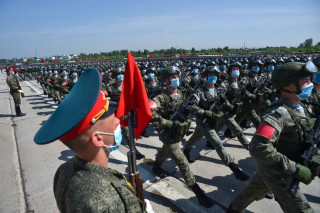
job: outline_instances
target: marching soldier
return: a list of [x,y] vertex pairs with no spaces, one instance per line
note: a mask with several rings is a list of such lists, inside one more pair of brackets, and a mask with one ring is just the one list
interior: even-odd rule
[[[193,111],[196,115],[196,127],[194,132],[192,136],[188,140],[184,150],[184,153],[189,162],[194,162],[190,155],[190,152],[193,146],[204,136],[205,136],[207,140],[214,148],[225,165],[229,167],[235,175],[236,178],[242,181],[246,181],[250,178],[238,168],[234,162],[234,160],[227,152],[224,148],[221,140],[215,130],[217,124],[221,118],[221,114],[217,114],[221,112],[214,113],[210,108],[214,102],[214,98],[218,96],[216,87],[215,89],[215,84],[218,78],[219,68],[215,66],[216,67],[209,67],[204,74],[206,81],[196,92],[195,95],[196,103],[193,107]],[[218,105],[221,103],[217,103]]]
[[305,184],[310,184],[314,177],[319,175],[320,165],[320,158],[319,153],[309,162],[309,167],[302,165],[303,160],[301,156],[307,147],[306,140],[308,133],[313,127],[315,119],[311,118],[308,111],[300,101],[310,96],[313,86],[311,82],[311,77],[317,70],[312,62],[305,63],[294,62],[290,62],[282,65],[273,72],[272,79],[273,86],[281,91],[281,98],[273,103],[264,113],[261,124],[256,131],[249,146],[250,154],[256,159],[258,169],[256,174],[252,178],[250,184],[241,192],[236,197],[231,203],[228,210],[229,213],[243,212],[251,203],[262,198],[270,191],[274,194],[276,200],[280,205],[284,212],[314,212],[300,189],[298,187],[296,195],[291,195],[289,191],[295,179],[299,180]]
[[184,95],[178,88],[180,84],[179,79],[180,71],[178,67],[172,66],[162,71],[161,79],[167,84],[166,88],[163,92],[152,99],[152,103],[154,104],[153,117],[152,121],[159,134],[159,138],[163,145],[161,149],[156,155],[156,159],[153,166],[153,170],[158,176],[162,178],[166,176],[165,171],[161,169],[161,165],[165,159],[169,156],[173,159],[178,166],[181,173],[186,183],[193,191],[196,195],[201,206],[208,208],[214,205],[212,202],[204,193],[196,182],[196,180],[190,169],[189,164],[179,145],[180,141],[185,135],[189,128],[191,121],[189,120],[186,121],[170,120],[170,116],[172,113],[170,110],[182,103],[185,99]]
[[[250,73],[244,78],[248,78],[244,81],[248,82],[245,93],[245,97],[243,106],[238,114],[235,118],[237,122],[246,121],[246,118],[250,118],[248,119],[253,123],[256,128],[258,127],[261,121],[260,118],[256,112],[255,108],[259,103],[261,99],[262,95],[262,94],[259,90],[259,93],[253,94],[259,81],[262,79],[259,75],[259,72],[262,68],[263,63],[260,59],[256,58],[251,63],[249,69],[250,67]],[[242,126],[249,128],[243,122],[241,126]]]

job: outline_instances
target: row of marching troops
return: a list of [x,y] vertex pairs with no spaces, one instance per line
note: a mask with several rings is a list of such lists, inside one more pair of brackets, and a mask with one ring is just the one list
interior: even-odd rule
[[[243,130],[252,126],[258,128],[261,122],[261,115],[270,105],[280,97],[278,88],[274,88],[272,84],[272,72],[283,64],[291,62],[298,62],[305,63],[311,60],[320,69],[320,58],[311,56],[285,58],[275,57],[196,59],[185,59],[161,61],[143,61],[138,63],[149,99],[153,117],[152,124],[158,132],[159,138],[163,145],[157,154],[153,166],[153,172],[162,179],[168,175],[160,166],[169,155],[177,165],[186,183],[193,191],[198,199],[200,205],[209,208],[214,204],[198,185],[189,165],[195,161],[191,152],[194,146],[205,136],[208,146],[215,150],[223,162],[234,174],[236,179],[246,182],[250,177],[238,167],[233,158],[224,147],[218,132],[226,127],[224,134],[228,137],[236,137],[243,147],[248,150],[250,142],[244,135]],[[114,101],[119,101],[123,84],[125,68],[124,62],[117,61],[97,64],[82,64],[71,67],[31,67],[33,77],[40,83],[44,93],[59,103],[68,93],[83,70],[90,66],[96,66],[102,76],[102,88],[110,99]],[[304,101],[308,106],[313,114],[319,115],[319,94],[315,89],[312,96]],[[180,148],[179,143],[187,135],[191,135],[183,149]],[[128,130],[124,126],[122,130],[124,138],[128,141]],[[196,125],[193,133],[189,128],[193,118]],[[138,159],[145,158],[143,154],[136,150]],[[273,193],[266,193],[265,198],[273,199]],[[320,84],[320,75],[312,82]],[[141,136],[148,137],[146,129]]]

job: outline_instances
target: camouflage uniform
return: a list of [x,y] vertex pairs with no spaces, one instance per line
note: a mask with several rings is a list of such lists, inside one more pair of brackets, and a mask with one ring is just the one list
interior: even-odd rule
[[60,95],[61,86],[62,82],[60,77],[58,76],[53,75],[51,79],[52,87],[52,95],[54,99],[55,100],[60,104],[62,100],[61,99],[61,93]]
[[[248,84],[246,88],[246,97],[243,101],[243,106],[242,106],[240,111],[237,115],[235,119],[239,124],[243,119],[247,118],[246,117],[250,119],[251,120],[256,128],[259,126],[261,121],[259,116],[257,114],[255,108],[258,106],[262,96],[261,95],[263,94],[253,94],[257,84],[261,79],[258,75],[255,79],[251,73],[249,73],[245,80]],[[254,97],[250,96],[252,95],[256,97]]]
[[[156,156],[156,162],[161,163],[169,156],[173,159],[178,166],[181,173],[186,183],[190,187],[195,185],[196,181],[194,176],[190,169],[189,164],[180,147],[179,143],[185,135],[189,128],[191,121],[189,120],[180,122],[175,126],[168,130],[164,124],[169,120],[171,112],[170,110],[177,106],[183,102],[185,98],[183,93],[178,89],[178,95],[177,99],[174,95],[171,95],[167,88],[165,91],[154,98],[153,100],[157,105],[156,111],[152,111],[153,113],[153,123],[158,132],[164,134],[159,134],[159,138],[163,145],[161,149]],[[169,132],[166,138],[165,136]]]
[[20,93],[18,88],[19,86],[18,84],[15,76],[8,76],[6,80],[7,83],[10,89],[10,93],[13,98],[15,105],[15,106],[19,106],[21,104]]
[[[214,147],[222,161],[223,161],[226,166],[235,160],[228,154],[224,148],[221,140],[214,128],[216,127],[216,123],[220,118],[223,114],[218,114],[208,117],[205,112],[203,115],[197,115],[196,122],[196,126],[195,130],[193,134],[189,139],[185,147],[185,150],[191,150],[193,145],[195,145],[204,135],[209,143]],[[212,103],[213,103],[214,97],[218,94],[213,95],[210,93],[208,87],[204,84],[196,91],[195,95],[197,98],[197,111],[204,110],[209,110]]]
[[60,166],[55,175],[54,180],[54,193],[58,207],[61,212],[119,212],[145,212],[141,207],[141,202],[133,193],[132,187],[128,183],[123,175],[116,170],[106,169],[98,165],[82,160],[76,156]]
[[[282,98],[274,103],[263,115],[261,125],[267,125],[274,129],[270,138],[263,136],[256,132],[249,146],[250,153],[257,161],[258,172],[252,178],[250,183],[232,202],[230,206],[233,210],[241,212],[253,201],[261,199],[271,190],[284,212],[314,212],[311,208],[302,192],[298,189],[296,197],[292,197],[288,192],[293,180],[293,175],[296,171],[296,162],[301,164],[301,156],[306,147],[306,145],[300,136],[305,137],[308,129],[309,131],[313,120],[309,118],[308,114],[304,114],[300,112],[289,103]],[[296,123],[294,119],[299,119],[300,123]],[[302,132],[299,131],[300,127]]]
[[236,115],[243,104],[239,99],[237,103],[232,103],[235,97],[234,96],[239,90],[241,86],[244,86],[245,82],[232,82],[230,77],[229,79],[222,82],[221,87],[222,87],[226,88],[227,92],[226,93],[226,97],[224,105],[224,107],[222,107],[222,111],[224,112],[223,117],[224,122],[220,122],[221,124],[216,127],[216,131],[220,131],[224,125],[225,124],[235,135],[241,144],[247,149],[250,142],[249,141],[245,136],[243,133],[242,129],[239,125],[235,120]]

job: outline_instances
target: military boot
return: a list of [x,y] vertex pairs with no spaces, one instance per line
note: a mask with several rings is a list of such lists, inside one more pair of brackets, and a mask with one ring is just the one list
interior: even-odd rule
[[189,163],[191,163],[195,162],[195,159],[193,158],[191,158],[190,153],[191,150],[189,150],[185,149],[183,152]]
[[142,136],[146,138],[150,137],[149,136],[149,135],[146,130],[146,129],[141,133],[141,137]]
[[244,129],[247,129],[251,127],[250,125],[251,124],[247,122],[249,121],[245,119],[241,121],[240,126],[241,127]]
[[24,116],[28,114],[26,114],[21,112],[20,106],[15,106],[16,114],[18,116]]
[[205,207],[208,208],[212,207],[214,204],[210,198],[204,193],[197,183],[194,184],[194,185],[190,187],[195,194],[197,198],[200,205]]
[[155,161],[153,165],[153,168],[152,169],[154,173],[162,179],[166,177],[167,175],[167,173],[161,168],[161,164],[163,163]]
[[233,163],[229,163],[227,166],[231,169],[234,174],[236,178],[237,179],[241,181],[245,181],[249,179],[249,176],[247,175],[238,168],[235,163],[231,162]]
[[224,136],[228,138],[235,138],[236,137],[232,131],[228,128],[224,131]]
[[146,156],[142,154],[136,149],[135,152],[136,150],[136,159],[138,159],[139,160],[144,158]]

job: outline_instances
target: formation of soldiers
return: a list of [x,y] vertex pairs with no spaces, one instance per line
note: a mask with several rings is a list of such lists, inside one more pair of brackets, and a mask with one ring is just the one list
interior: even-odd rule
[[[153,167],[154,173],[161,178],[165,177],[167,174],[160,166],[169,155],[177,165],[186,183],[193,191],[197,197],[200,205],[210,208],[214,203],[200,188],[189,166],[195,160],[190,153],[192,149],[202,137],[206,138],[208,146],[215,150],[223,162],[234,173],[236,180],[247,181],[250,177],[234,163],[234,159],[225,149],[218,132],[226,126],[224,135],[231,138],[236,137],[247,151],[250,141],[243,135],[243,130],[251,126],[251,122],[256,129],[260,126],[262,113],[275,101],[279,99],[279,90],[273,87],[271,82],[272,72],[284,63],[291,62],[306,62],[311,60],[316,66],[320,67],[320,57],[304,55],[300,57],[263,57],[241,58],[207,58],[137,61],[150,102],[153,117],[152,122],[159,135],[159,139],[163,145],[157,154]],[[66,64],[54,65],[36,65],[25,67],[21,67],[19,75],[24,78],[35,78],[43,89],[43,93],[59,104],[66,97],[81,74],[88,67],[97,67],[103,77],[102,88],[112,101],[119,101],[125,70],[125,61],[103,62],[82,63],[70,65]],[[319,102],[319,95],[315,94],[305,101],[313,108],[312,112],[319,114]],[[192,134],[182,151],[179,145],[180,141],[186,136]],[[128,141],[128,132],[127,128],[122,128],[123,135]],[[194,132],[189,129],[193,118],[196,125]],[[137,150],[137,159],[145,157]],[[148,137],[146,130],[143,137]],[[270,193],[265,197],[272,198]]]

